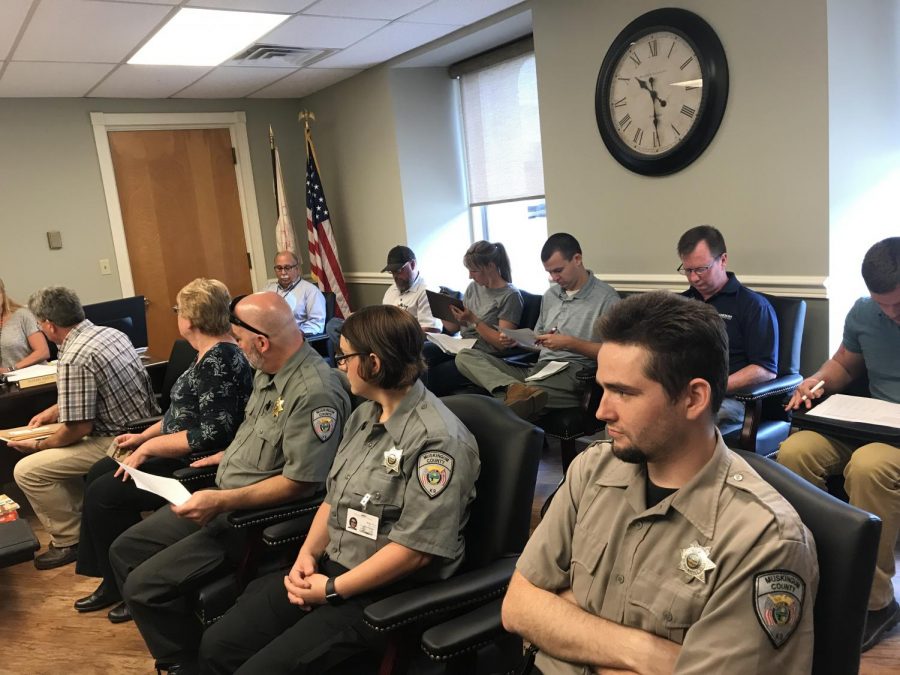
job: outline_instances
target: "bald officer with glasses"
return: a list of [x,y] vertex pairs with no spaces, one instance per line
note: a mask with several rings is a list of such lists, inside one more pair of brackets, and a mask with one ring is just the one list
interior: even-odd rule
[[326,319],[326,305],[323,293],[315,285],[301,278],[301,270],[299,258],[292,251],[281,251],[276,254],[273,268],[276,274],[276,281],[269,283],[265,290],[274,292],[283,297],[290,307],[298,327],[306,335],[318,335],[324,331]]
[[[733,273],[726,271],[728,256],[724,239],[720,231],[710,225],[701,225],[686,231],[679,240],[677,250],[682,264],[676,269],[688,279],[691,287],[681,295],[712,305],[725,323],[729,340],[729,375],[726,394],[773,379],[777,376],[778,328],[776,315],[771,305],[764,297],[742,285]],[[717,424],[741,423],[744,416],[744,404],[727,395],[718,413]]]
[[179,506],[165,506],[121,535],[110,548],[110,562],[120,591],[157,664],[174,672],[192,672],[202,631],[185,598],[194,584],[242,550],[244,532],[228,527],[226,513],[239,509],[263,508],[310,496],[322,489],[333,461],[350,408],[349,398],[336,373],[304,340],[285,301],[275,293],[264,292],[235,298],[231,304],[232,331],[249,362],[257,371],[243,421],[230,445],[222,452],[194,463],[194,467],[218,465],[215,490],[200,490]]

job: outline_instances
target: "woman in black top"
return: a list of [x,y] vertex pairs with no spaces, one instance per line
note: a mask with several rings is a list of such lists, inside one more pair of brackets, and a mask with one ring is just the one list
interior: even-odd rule
[[[177,380],[170,391],[171,404],[161,420],[141,433],[120,435],[114,440],[117,454],[128,452],[122,464],[160,475],[167,475],[176,469],[187,466],[186,456],[191,453],[217,451],[228,447],[243,419],[245,406],[252,387],[253,371],[231,334],[229,319],[230,296],[225,285],[218,281],[200,278],[191,282],[178,293],[176,308],[179,331],[198,353],[196,360]],[[76,572],[88,576],[103,577],[100,586],[90,595],[75,602],[75,608],[81,612],[98,610],[121,601],[108,561],[108,548],[120,534],[140,520],[142,511],[156,510],[165,504],[164,498],[136,488],[112,458],[104,458],[93,466],[87,477]],[[110,620],[117,622],[130,618],[123,603],[110,612]]]

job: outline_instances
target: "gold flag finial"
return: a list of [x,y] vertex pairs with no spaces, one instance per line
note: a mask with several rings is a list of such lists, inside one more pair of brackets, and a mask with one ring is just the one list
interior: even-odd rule
[[316,119],[315,113],[307,110],[304,110],[300,112],[298,117],[300,121],[304,123],[305,131],[309,131],[310,125],[310,121],[315,121]]

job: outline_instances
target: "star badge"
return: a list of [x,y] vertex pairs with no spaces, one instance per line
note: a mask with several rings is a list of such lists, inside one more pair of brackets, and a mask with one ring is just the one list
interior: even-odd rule
[[715,569],[716,565],[709,557],[710,548],[701,546],[695,539],[687,548],[681,550],[681,560],[679,565],[679,569],[694,578],[698,579],[701,583],[706,583],[705,575],[706,571]]
[[402,456],[402,450],[394,447],[384,452],[383,466],[385,467],[388,473],[393,472],[398,472],[401,458]]
[[275,402],[273,412],[273,417],[277,419],[280,414],[284,412],[284,399],[280,396]]

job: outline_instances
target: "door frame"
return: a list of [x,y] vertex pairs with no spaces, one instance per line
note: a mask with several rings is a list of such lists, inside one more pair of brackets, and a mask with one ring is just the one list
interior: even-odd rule
[[236,155],[236,179],[245,240],[251,262],[251,284],[255,292],[267,284],[265,256],[261,233],[246,123],[246,113],[242,111],[219,113],[113,113],[91,112],[90,115],[97,152],[123,298],[135,295],[134,285],[123,220],[107,132],[112,131],[125,131],[228,128]]

